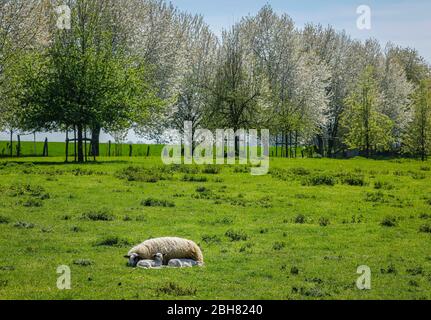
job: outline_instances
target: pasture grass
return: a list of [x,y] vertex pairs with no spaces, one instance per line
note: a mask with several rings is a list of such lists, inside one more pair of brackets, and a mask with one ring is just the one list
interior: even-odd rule
[[[430,164],[411,160],[388,160],[271,159],[271,172],[265,176],[251,176],[247,166],[200,167],[162,166],[159,157],[137,158],[101,158],[99,162],[82,165],[63,163],[63,158],[30,158],[0,161],[0,299],[431,299],[431,177]],[[128,268],[123,257],[131,247],[147,239],[162,236],[177,236],[192,239],[202,247],[206,264],[204,268],[145,270]],[[356,288],[357,268],[363,264],[372,269],[372,290],[361,291]],[[57,290],[57,268],[62,264],[71,268],[72,290]]]

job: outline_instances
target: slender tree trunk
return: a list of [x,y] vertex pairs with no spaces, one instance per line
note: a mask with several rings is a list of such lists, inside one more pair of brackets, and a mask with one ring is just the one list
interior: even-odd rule
[[17,144],[17,157],[20,157],[21,155],[21,141],[19,133],[17,136],[18,143]]
[[88,128],[84,127],[84,158],[86,163],[88,161],[87,154],[87,129]]
[[92,128],[91,132],[92,138],[91,136],[92,151],[92,155],[96,157],[100,156],[100,137],[101,129],[100,125],[97,125]]
[[68,127],[66,130],[66,148],[65,150],[66,158],[65,162],[67,163],[68,162],[69,148],[69,136]]
[[78,125],[77,128],[77,139],[78,143],[77,148],[78,160],[77,158],[78,163],[83,163],[84,161],[83,142],[83,130],[82,125]]
[[13,157],[13,130],[10,130],[10,156]]

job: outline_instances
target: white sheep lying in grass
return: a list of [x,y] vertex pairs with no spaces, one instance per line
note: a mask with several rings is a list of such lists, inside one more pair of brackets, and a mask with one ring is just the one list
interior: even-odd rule
[[196,261],[192,259],[171,259],[168,263],[168,267],[180,268],[187,267],[202,266],[202,263]]
[[129,259],[129,266],[135,267],[140,260],[148,259],[152,259],[155,254],[159,253],[163,254],[163,264],[167,265],[170,260],[175,259],[191,259],[203,265],[203,256],[201,250],[194,241],[173,237],[150,239],[131,249],[125,257]]
[[141,260],[137,263],[137,267],[142,268],[148,269],[153,268],[158,268],[162,267],[163,261],[163,255],[160,253],[156,253],[158,254],[154,255],[154,260]]

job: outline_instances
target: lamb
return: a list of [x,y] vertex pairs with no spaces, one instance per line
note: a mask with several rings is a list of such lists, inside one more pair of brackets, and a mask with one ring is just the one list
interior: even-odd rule
[[133,248],[129,252],[125,257],[129,259],[129,266],[135,267],[140,260],[148,259],[152,259],[156,253],[163,253],[163,265],[167,265],[171,259],[191,259],[203,265],[204,261],[202,251],[196,243],[190,240],[174,237],[165,237],[163,238],[157,238],[148,240]]
[[163,260],[163,255],[160,253],[156,253],[158,254],[154,255],[154,260],[141,260],[137,263],[137,267],[142,268],[148,269],[153,268],[159,268],[162,266]]
[[168,262],[168,266],[171,267],[180,268],[187,267],[202,266],[202,264],[201,263],[191,259],[172,259]]

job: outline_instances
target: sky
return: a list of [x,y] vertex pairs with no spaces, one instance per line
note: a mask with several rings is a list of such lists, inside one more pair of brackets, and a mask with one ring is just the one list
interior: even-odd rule
[[[378,39],[383,45],[390,41],[400,45],[414,47],[431,63],[431,0],[298,0],[171,0],[172,4],[182,10],[203,15],[205,20],[216,34],[220,35],[222,30],[228,28],[244,16],[256,14],[265,4],[269,4],[279,14],[286,13],[293,18],[297,26],[301,28],[307,23],[311,22],[316,24],[331,25],[338,30],[345,30],[354,38],[364,40],[371,37]],[[356,12],[360,5],[368,5],[371,10],[371,30],[358,30],[356,22],[359,16]]]
[[[227,29],[240,20],[243,16],[256,14],[265,4],[269,4],[279,14],[286,13],[292,17],[299,29],[308,23],[331,25],[338,30],[344,30],[354,38],[364,40],[371,37],[376,38],[384,46],[388,41],[402,46],[415,48],[431,64],[431,0],[295,0],[171,0],[172,4],[181,10],[196,14],[201,14],[216,34],[220,35],[223,29]],[[357,25],[357,8],[362,5],[368,5],[371,10],[371,30],[358,30]],[[64,134],[52,133],[37,134],[37,140],[43,141],[47,136],[51,141],[65,141]],[[140,141],[147,142],[130,133],[126,140],[134,142]],[[103,133],[100,140],[105,142],[113,138]],[[8,135],[0,132],[0,140],[8,140]],[[31,140],[33,136],[26,136],[22,140]]]

